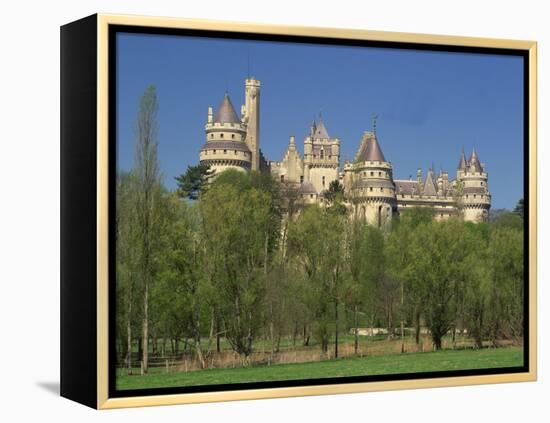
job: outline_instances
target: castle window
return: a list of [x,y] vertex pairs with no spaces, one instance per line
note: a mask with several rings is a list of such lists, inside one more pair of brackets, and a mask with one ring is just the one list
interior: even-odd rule
[[220,137],[223,138],[224,136],[223,132],[222,134],[221,132]]
[[320,153],[320,158],[323,159],[324,157],[324,150],[321,150]]
[[383,192],[384,190],[383,186],[382,188],[381,186],[380,191]]
[[480,185],[483,186],[483,182],[480,182]]
[[476,195],[474,193],[474,198],[476,198]]
[[331,159],[331,155],[329,155],[328,158]]
[[216,150],[213,150],[213,154],[216,154]]
[[322,184],[324,188],[325,185],[325,176],[323,176],[322,179]]
[[280,177],[280,181],[283,182],[284,182],[284,175],[281,175]]
[[214,136],[213,132],[211,135],[211,138],[215,137]]
[[313,198],[313,194],[310,194],[310,198]]
[[301,177],[300,175],[300,183],[303,183],[304,178],[303,174]]
[[235,137],[234,133],[233,135],[232,133],[231,138],[234,139]]
[[371,191],[372,193],[373,189],[372,186],[371,188],[370,186],[369,191]]
[[382,174],[381,172],[378,172],[378,175],[379,177],[383,175]]
[[374,176],[374,172],[371,171],[370,174],[370,176]]
[[223,152],[225,155],[227,152],[227,150],[224,149]]
[[235,151],[234,149],[234,154],[237,155],[238,154],[236,149]]

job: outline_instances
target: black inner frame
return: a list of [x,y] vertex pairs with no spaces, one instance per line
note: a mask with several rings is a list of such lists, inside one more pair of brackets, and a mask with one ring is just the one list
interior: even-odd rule
[[[529,217],[529,107],[529,50],[476,47],[452,46],[401,42],[377,41],[284,35],[278,35],[222,31],[117,25],[108,25],[108,103],[109,107],[108,126],[109,139],[108,154],[108,192],[109,256],[108,273],[109,277],[108,308],[109,341],[108,352],[108,398],[153,395],[160,395],[269,388],[275,388],[367,382],[389,381],[434,378],[503,374],[529,372]],[[130,33],[213,38],[326,45],[388,48],[410,50],[519,56],[523,58],[523,89],[524,205],[524,365],[519,367],[427,372],[370,376],[357,376],[262,382],[190,386],[184,387],[150,388],[130,390],[116,390],[116,280],[115,233],[114,229],[116,212],[116,167],[117,149],[116,126],[117,111],[116,104],[117,48],[116,37],[117,33]]]

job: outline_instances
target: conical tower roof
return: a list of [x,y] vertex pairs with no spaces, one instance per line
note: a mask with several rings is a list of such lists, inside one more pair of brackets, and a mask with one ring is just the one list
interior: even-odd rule
[[219,107],[215,117],[214,122],[223,124],[226,123],[239,123],[240,121],[236,112],[227,93],[225,93],[224,98]]
[[430,169],[427,175],[426,180],[424,186],[424,195],[430,196],[434,196],[437,195],[437,191],[434,180],[434,173],[432,169]]
[[464,153],[464,150],[462,149],[460,160],[457,169],[460,170],[466,170],[466,165],[467,167],[465,155]]
[[469,161],[469,165],[474,168],[475,172],[480,172],[480,174],[483,170],[481,164],[479,160],[476,152],[474,147],[472,154]]
[[368,133],[366,141],[363,145],[362,149],[359,154],[358,161],[375,161],[386,162],[386,160],[377,139],[376,134]]

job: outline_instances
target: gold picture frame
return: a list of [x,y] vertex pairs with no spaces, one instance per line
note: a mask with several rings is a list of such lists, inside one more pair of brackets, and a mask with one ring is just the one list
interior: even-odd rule
[[[537,306],[536,302],[537,198],[537,42],[469,37],[374,31],[355,29],[305,27],[172,18],[98,14],[62,27],[62,100],[66,99],[66,107],[62,106],[62,127],[70,126],[62,135],[62,196],[67,200],[62,206],[62,261],[62,300],[62,395],[99,409],[271,398],[455,386],[497,383],[535,381],[537,377]],[[529,157],[525,157],[525,164],[528,168],[528,248],[528,305],[528,372],[377,381],[368,382],[223,391],[116,397],[109,396],[109,236],[109,204],[112,200],[109,191],[109,121],[112,117],[109,108],[109,61],[113,59],[109,52],[109,28],[129,26],[153,29],[183,29],[316,38],[430,45],[441,47],[462,47],[517,50],[526,53],[528,62],[528,145]],[[84,258],[74,256],[77,240],[70,240],[63,235],[74,229],[79,221],[63,218],[64,205],[67,211],[65,217],[71,214],[75,199],[70,187],[64,185],[64,181],[79,174],[71,161],[78,155],[67,147],[83,128],[75,129],[72,119],[78,119],[77,113],[91,113],[93,106],[89,102],[84,111],[75,106],[83,102],[82,97],[71,97],[77,82],[68,82],[64,85],[63,78],[72,81],[77,77],[69,67],[82,53],[79,48],[89,49],[95,47],[88,57],[97,68],[89,70],[95,77],[95,85],[92,89],[95,97],[95,117],[94,121],[95,133],[86,133],[94,142],[88,154],[95,154],[94,172],[88,178],[94,185],[86,207],[93,203],[95,208],[88,221],[94,230],[94,250]],[[67,286],[74,278],[75,267],[85,262],[92,270],[95,283],[89,292],[95,295],[89,315],[77,317],[76,310],[67,304],[81,298]],[[75,343],[83,342],[87,342],[96,348],[90,379],[95,375],[95,382],[91,388],[80,386],[74,374],[79,364],[71,359]],[[95,320],[95,327],[84,335],[80,333],[81,329],[71,327],[69,320],[76,321],[80,318],[91,324]],[[84,380],[83,384],[92,382]]]

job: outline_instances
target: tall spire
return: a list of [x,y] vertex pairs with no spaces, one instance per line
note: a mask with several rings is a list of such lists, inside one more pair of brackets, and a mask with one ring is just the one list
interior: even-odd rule
[[475,148],[473,148],[471,156],[469,162],[470,167],[473,167],[474,171],[477,172],[481,173],[483,171],[482,168],[481,164],[476,153]]
[[466,170],[466,165],[467,167],[466,160],[464,150],[464,148],[462,148],[461,156],[459,162],[457,169],[460,170]]

